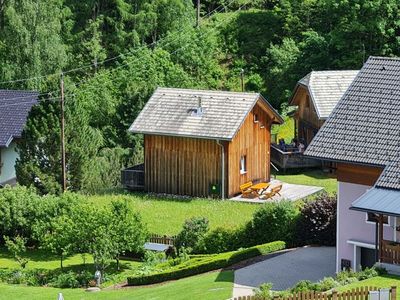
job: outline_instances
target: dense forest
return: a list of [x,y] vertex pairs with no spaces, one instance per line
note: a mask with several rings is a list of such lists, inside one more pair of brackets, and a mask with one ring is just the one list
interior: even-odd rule
[[398,56],[400,51],[400,2],[392,0],[202,0],[200,25],[196,26],[196,1],[186,0],[42,0],[2,0],[0,6],[0,88],[15,89],[32,89],[40,92],[41,103],[33,109],[19,147],[20,158],[17,164],[17,173],[20,183],[35,186],[43,193],[57,193],[60,189],[60,74],[64,72],[66,95],[66,138],[68,181],[69,189],[88,193],[118,185],[120,168],[142,161],[142,139],[126,131],[157,86],[234,90],[240,90],[240,72],[244,70],[245,90],[261,92],[278,109],[285,109],[285,104],[297,80],[312,70],[339,69],[358,69],[370,55]]

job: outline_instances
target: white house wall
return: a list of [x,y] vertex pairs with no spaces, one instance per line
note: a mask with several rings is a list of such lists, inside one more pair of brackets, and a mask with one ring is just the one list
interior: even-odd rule
[[[343,182],[338,182],[338,193],[337,238],[337,271],[340,271],[341,259],[347,259],[351,261],[353,269],[357,269],[359,262],[357,262],[354,266],[355,246],[347,241],[356,241],[362,243],[375,245],[375,224],[373,223],[366,222],[366,213],[364,212],[354,211],[349,209],[353,201],[357,199],[369,189],[372,187],[368,186]],[[384,226],[384,239],[393,240],[394,230],[389,226]],[[393,218],[389,218],[389,225],[394,221]]]
[[16,145],[13,141],[8,148],[0,148],[1,154],[1,163],[3,164],[0,171],[0,183],[4,183],[12,180],[16,178],[15,166],[16,160],[18,157],[18,155],[16,151]]

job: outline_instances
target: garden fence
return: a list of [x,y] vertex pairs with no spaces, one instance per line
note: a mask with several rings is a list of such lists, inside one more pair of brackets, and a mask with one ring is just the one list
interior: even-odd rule
[[150,235],[149,242],[163,244],[167,245],[171,245],[174,246],[176,237],[174,236],[170,237],[165,235],[164,236],[160,235],[152,234],[154,235]]
[[[313,291],[297,293],[292,295],[282,297],[276,296],[272,298],[275,300],[396,300],[396,288],[395,286],[389,289],[381,289],[374,287],[362,287],[343,292],[338,292],[334,290],[330,293],[318,293]],[[260,300],[263,298],[258,298],[254,296],[241,296],[243,297],[234,298],[234,300]],[[378,291],[374,296],[369,296],[371,291]]]

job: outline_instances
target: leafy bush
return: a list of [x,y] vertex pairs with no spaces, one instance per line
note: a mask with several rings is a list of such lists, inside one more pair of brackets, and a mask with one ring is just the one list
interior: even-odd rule
[[269,300],[273,298],[273,295],[271,290],[273,285],[271,284],[273,283],[265,283],[260,285],[259,290],[258,288],[255,292],[255,299],[258,300]]
[[319,291],[319,287],[318,283],[314,283],[308,280],[301,280],[303,281],[299,281],[291,290],[292,293],[306,292],[309,291]]
[[185,221],[182,231],[177,235],[176,240],[176,246],[178,249],[182,247],[193,249],[196,248],[201,240],[209,230],[209,223],[207,219],[202,217],[194,217]]
[[260,209],[256,211],[251,222],[248,223],[242,233],[243,237],[239,237],[244,243],[252,245],[259,243],[266,243],[278,240],[282,240],[289,244],[293,242],[295,227],[299,213],[298,209],[294,206],[292,202],[286,201],[282,201],[278,203],[269,202],[264,205]]
[[313,244],[333,246],[336,244],[336,224],[337,202],[335,195],[331,196],[325,193],[319,196],[313,201],[305,203],[298,221],[296,231],[300,244]]
[[204,237],[198,244],[194,252],[199,253],[206,253],[210,254],[215,253],[220,253],[235,250],[237,249],[238,242],[237,239],[238,233],[237,235],[238,230],[231,230],[223,228],[217,228],[207,233]]
[[65,288],[76,288],[80,286],[80,284],[76,277],[76,275],[74,272],[70,271],[69,272],[60,274],[60,275],[56,277],[52,280],[50,281],[50,285],[54,287]]
[[168,262],[163,265],[157,267],[166,269],[151,274],[128,277],[128,285],[143,285],[163,282],[169,280],[174,280],[226,267],[246,259],[280,250],[285,248],[285,243],[280,241],[269,243],[241,250],[235,251],[212,255],[207,255],[193,256],[190,260],[186,261],[181,264],[172,267],[168,266]]

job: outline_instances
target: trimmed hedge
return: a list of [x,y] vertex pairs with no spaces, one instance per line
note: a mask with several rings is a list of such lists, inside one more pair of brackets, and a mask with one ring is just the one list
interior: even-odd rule
[[144,285],[158,283],[170,280],[174,280],[211,271],[214,270],[224,268],[244,260],[258,256],[268,254],[285,248],[285,242],[279,241],[269,243],[235,251],[206,256],[195,256],[189,260],[181,264],[160,272],[148,275],[127,277],[128,285]]

